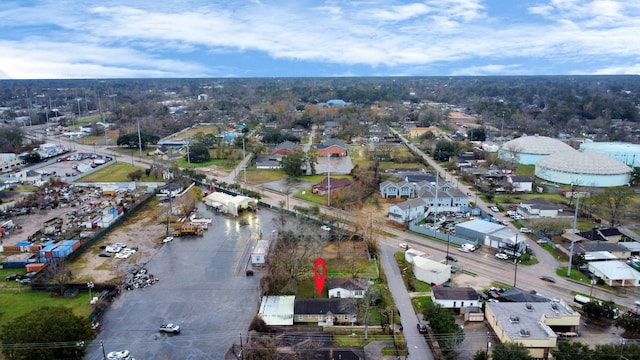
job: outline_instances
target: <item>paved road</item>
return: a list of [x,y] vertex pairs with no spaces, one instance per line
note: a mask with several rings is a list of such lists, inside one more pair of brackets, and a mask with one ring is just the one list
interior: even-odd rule
[[386,244],[380,244],[380,260],[386,275],[388,285],[400,315],[403,331],[407,344],[409,354],[408,359],[434,359],[433,355],[422,334],[418,332],[416,325],[418,321],[418,317],[414,311],[409,295],[406,290],[402,277],[396,263],[394,254],[398,247],[391,246]]

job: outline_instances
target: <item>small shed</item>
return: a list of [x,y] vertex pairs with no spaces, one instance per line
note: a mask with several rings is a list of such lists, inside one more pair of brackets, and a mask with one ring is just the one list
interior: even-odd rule
[[266,258],[268,254],[270,246],[270,242],[267,240],[258,240],[252,251],[251,256],[251,261],[252,265],[264,265],[266,261]]

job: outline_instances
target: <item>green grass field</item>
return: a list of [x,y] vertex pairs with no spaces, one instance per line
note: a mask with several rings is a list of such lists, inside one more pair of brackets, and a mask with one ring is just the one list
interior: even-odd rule
[[88,318],[91,311],[89,303],[89,293],[81,292],[78,297],[71,299],[53,295],[53,293],[45,292],[32,291],[28,286],[24,286],[15,281],[6,281],[3,279],[12,274],[25,274],[24,269],[0,269],[0,279],[4,282],[0,286],[0,327],[18,317],[40,308],[47,306],[63,306],[71,308],[76,315]]
[[[144,170],[144,168],[133,166],[129,163],[119,162],[116,163],[112,162],[111,164],[93,173],[79,179],[80,182],[128,182],[132,180],[127,175],[131,172],[137,170]],[[143,174],[141,181],[146,182],[162,181],[162,179],[154,178]]]

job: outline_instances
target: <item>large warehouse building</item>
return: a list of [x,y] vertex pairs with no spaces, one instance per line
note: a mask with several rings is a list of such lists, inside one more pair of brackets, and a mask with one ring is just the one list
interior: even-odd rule
[[475,219],[461,223],[455,225],[455,236],[470,240],[475,243],[495,248],[508,253],[522,253],[526,250],[527,244],[526,245],[527,236],[522,236],[518,237],[518,234],[512,232],[510,229],[503,225],[479,219]]
[[512,161],[519,164],[530,165],[535,164],[537,160],[554,153],[571,151],[575,149],[559,140],[544,136],[525,136],[511,140],[503,144],[499,151],[499,157],[506,161]]
[[631,167],[640,167],[640,144],[635,144],[619,142],[598,142],[588,141],[580,145],[580,150],[603,154],[616,159]]
[[618,160],[603,154],[583,151],[571,150],[550,155],[542,158],[535,163],[535,175],[539,178],[555,183],[582,186],[604,187],[628,185],[630,180],[631,168]]

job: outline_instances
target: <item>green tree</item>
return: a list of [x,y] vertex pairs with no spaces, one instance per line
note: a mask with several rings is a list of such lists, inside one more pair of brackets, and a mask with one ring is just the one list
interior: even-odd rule
[[140,168],[129,173],[128,174],[127,176],[132,180],[130,181],[138,181],[141,179],[144,172]]
[[428,320],[431,328],[436,338],[439,339],[439,343],[442,348],[444,356],[448,359],[455,359],[457,355],[456,349],[460,343],[464,340],[464,332],[455,321],[455,316],[452,311],[432,302],[428,302],[425,304],[424,315],[424,319]]
[[587,344],[579,343],[581,342],[558,341],[557,345],[557,349],[551,351],[555,360],[588,360],[592,358],[592,351]]
[[89,320],[73,314],[72,310],[66,307],[44,307],[16,318],[3,326],[0,335],[0,341],[3,345],[2,352],[7,360],[38,360],[61,359],[82,359],[86,353],[86,345],[94,336]]
[[601,301],[590,301],[582,306],[582,310],[585,314],[587,316],[594,319],[598,319],[602,318],[613,319],[616,313],[616,309],[615,304],[611,301],[599,302]]
[[488,353],[484,350],[477,350],[472,359],[473,360],[489,360],[489,358]]
[[634,167],[632,170],[630,178],[630,184],[633,185],[639,185],[640,183],[640,167]]
[[25,157],[24,159],[26,163],[31,164],[39,163],[41,161],[41,157],[39,153],[34,151],[33,152],[29,152]]
[[533,358],[530,354],[528,349],[520,343],[516,342],[509,342],[507,343],[503,343],[497,344],[492,352],[491,360],[533,360]]
[[292,154],[283,157],[282,162],[282,167],[284,171],[288,176],[293,177],[297,177],[303,174],[302,166],[306,163],[306,157],[303,151],[297,151]]
[[208,162],[211,158],[208,147],[203,143],[199,142],[195,142],[190,144],[188,148],[188,153],[185,159],[187,159],[191,162],[196,163]]
[[640,317],[634,316],[635,315],[624,314],[616,319],[614,323],[616,327],[624,329],[627,333],[635,335],[640,334]]
[[437,161],[449,161],[450,157],[455,156],[455,146],[452,142],[443,139],[437,142],[433,154],[433,158]]
[[633,200],[634,191],[630,187],[624,186],[620,186],[616,187],[612,187],[606,188],[603,192],[592,195],[589,201],[604,211],[608,212],[609,218],[610,226],[615,226],[619,224],[620,215],[624,210]]

